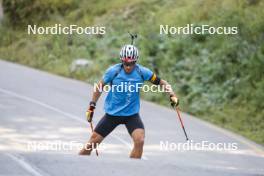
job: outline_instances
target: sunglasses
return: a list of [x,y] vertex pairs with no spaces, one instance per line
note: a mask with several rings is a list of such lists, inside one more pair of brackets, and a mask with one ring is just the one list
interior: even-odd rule
[[128,67],[129,66],[134,66],[136,62],[135,61],[133,62],[122,62],[124,66]]

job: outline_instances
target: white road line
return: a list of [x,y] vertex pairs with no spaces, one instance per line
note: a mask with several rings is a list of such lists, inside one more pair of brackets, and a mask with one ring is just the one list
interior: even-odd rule
[[[42,106],[46,108],[54,111],[72,119],[77,121],[81,123],[86,123],[88,122],[72,114],[68,113],[65,112],[61,110],[51,106],[47,104],[32,98],[22,95],[16,93],[5,89],[0,88],[0,92],[2,92],[15,97],[22,99],[35,104]],[[132,146],[127,142],[118,136],[113,134],[110,134],[122,143],[126,145],[128,148],[132,149]],[[149,159],[145,156],[142,156],[142,159],[147,160]]]
[[8,154],[4,154],[7,156],[17,163],[27,171],[33,175],[34,176],[44,176],[41,174],[28,163],[24,160],[23,159],[9,153],[6,153]]
[[217,126],[201,119],[195,118],[197,117],[189,116],[191,118],[197,122],[200,123],[205,126],[211,129],[219,132],[229,137],[238,141],[247,146],[254,151],[254,152],[262,157],[264,157],[264,151],[260,148],[258,147],[249,140],[245,138],[234,133],[223,128]]

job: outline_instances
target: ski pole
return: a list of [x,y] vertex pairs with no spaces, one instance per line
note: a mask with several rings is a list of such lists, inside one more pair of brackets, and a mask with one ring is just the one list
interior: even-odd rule
[[131,34],[129,31],[128,33],[130,34],[131,40],[131,45],[134,45],[134,41],[137,37],[137,34]]
[[182,120],[179,110],[176,106],[175,109],[177,113],[179,119],[183,130],[186,138],[186,142],[187,141],[190,139],[188,137],[184,126]]
[[[94,129],[93,129],[93,124],[92,124],[92,121],[90,122],[90,127],[91,127],[92,134],[94,132]],[[95,149],[96,149],[96,154],[98,156],[99,154],[98,154],[97,146],[96,147]],[[97,144],[96,144],[97,145]]]

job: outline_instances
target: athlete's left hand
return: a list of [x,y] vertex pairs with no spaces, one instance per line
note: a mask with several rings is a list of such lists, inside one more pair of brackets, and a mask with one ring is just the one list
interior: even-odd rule
[[172,95],[174,96],[170,96],[170,100],[172,108],[173,107],[177,107],[179,104],[179,100],[176,96]]

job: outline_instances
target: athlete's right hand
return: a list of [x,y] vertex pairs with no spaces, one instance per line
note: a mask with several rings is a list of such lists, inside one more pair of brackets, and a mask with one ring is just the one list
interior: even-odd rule
[[93,114],[94,114],[94,110],[96,106],[96,103],[91,101],[90,104],[90,105],[87,111],[86,112],[87,121],[90,122],[92,122]]

